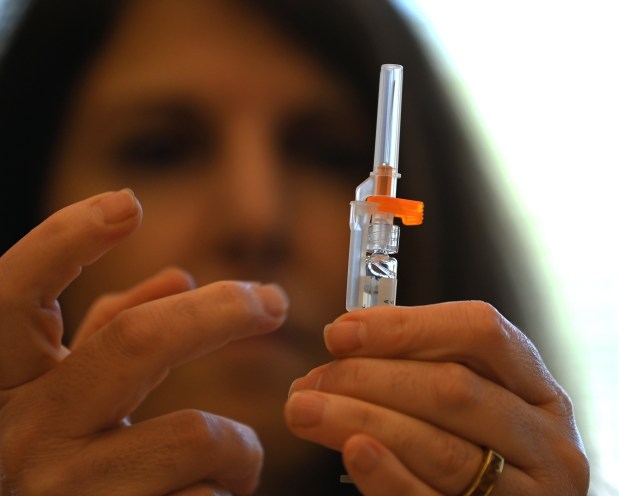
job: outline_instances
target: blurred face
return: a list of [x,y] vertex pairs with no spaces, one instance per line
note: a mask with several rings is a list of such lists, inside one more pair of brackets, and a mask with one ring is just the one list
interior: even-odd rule
[[69,333],[76,326],[89,304],[99,294],[127,287],[171,264],[189,269],[200,285],[224,278],[281,283],[291,298],[290,316],[285,327],[273,336],[236,344],[177,370],[148,398],[136,417],[142,418],[185,407],[195,407],[234,417],[255,427],[266,445],[268,463],[283,466],[284,460],[294,462],[303,445],[286,433],[281,412],[290,381],[328,358],[322,347],[322,327],[344,310],[348,233],[348,204],[371,159],[367,152],[370,125],[360,112],[352,89],[332,77],[319,62],[281,34],[273,24],[229,0],[138,0],[129,8],[91,68],[74,102],[48,193],[47,206],[50,211],[99,192],[131,186],[144,207],[144,222],[138,233],[87,269],[64,296],[63,308]]

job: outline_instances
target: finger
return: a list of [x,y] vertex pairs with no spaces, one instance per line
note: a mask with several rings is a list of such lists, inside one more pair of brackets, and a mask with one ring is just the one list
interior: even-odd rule
[[256,489],[262,467],[263,451],[260,443],[253,430],[246,426],[225,418],[195,410],[184,410],[142,422],[131,427],[114,431],[89,444],[78,478],[89,481],[89,494],[165,494],[185,488],[180,494],[218,494],[212,492],[217,488],[236,493],[246,494]]
[[340,451],[348,438],[359,433],[364,433],[378,439],[399,458],[405,468],[425,482],[438,481],[436,489],[442,492],[457,492],[463,488],[481,461],[481,451],[479,447],[451,435],[419,420],[355,399],[311,391],[294,393],[289,399],[285,410],[287,422],[293,433],[300,437]]
[[[378,440],[388,448],[413,475],[440,493],[459,494],[471,483],[482,462],[482,449],[476,445],[422,421],[352,398],[311,391],[293,393],[286,405],[285,412],[287,424],[294,434],[304,439],[341,451],[346,441],[355,434],[364,433]],[[532,486],[530,477],[512,466],[512,483],[517,487]]]
[[211,484],[205,483],[200,483],[190,487],[171,493],[167,496],[233,496],[232,493],[220,488],[214,488]]
[[130,191],[124,190],[116,193],[105,193],[70,206],[56,213],[34,229],[0,258],[0,315],[4,316],[0,324],[0,389],[9,389],[36,378],[65,357],[67,351],[61,346],[62,328],[61,314],[56,299],[60,293],[79,273],[82,266],[93,262],[120,240],[128,235],[138,226],[141,216],[141,207]]
[[81,268],[94,262],[120,240],[135,230],[141,218],[141,207],[131,190],[125,189],[120,191],[101,194],[69,206],[55,213],[25,236],[3,256],[1,269],[3,276],[4,286],[8,285],[19,297],[19,301],[26,306],[36,303],[46,307],[51,306],[68,284],[79,275]]
[[[110,427],[129,414],[170,368],[219,348],[233,340],[274,331],[284,321],[289,301],[278,286],[231,282],[219,282],[180,294],[140,305],[124,311],[103,329],[79,347],[58,366],[43,378],[48,418],[57,418],[70,435],[78,436]],[[88,394],[96,387],[96,395]],[[81,401],[86,394],[90,401]]]
[[531,404],[544,404],[566,396],[546,368],[539,354],[530,340],[489,305],[481,302],[456,302],[418,307],[376,307],[344,314],[324,329],[327,348],[337,357],[356,356],[390,357],[432,361],[449,361],[464,364],[481,375],[505,387]]
[[366,496],[400,495],[405,496],[440,496],[440,494],[414,476],[398,459],[395,455],[373,438],[364,434],[357,434],[350,437],[344,444],[342,449],[343,461],[349,475],[361,493]]
[[101,297],[91,308],[84,319],[72,343],[72,348],[77,347],[82,342],[95,333],[122,311],[147,302],[196,288],[195,283],[189,274],[179,269],[173,268],[167,268],[127,291]]
[[[350,396],[419,419],[481,446],[493,446],[514,465],[521,467],[542,466],[548,454],[548,446],[556,445],[564,435],[553,428],[556,421],[546,412],[540,412],[517,396],[492,382],[479,376],[466,367],[456,363],[438,363],[397,360],[351,358],[338,360],[314,370],[305,377],[294,382],[290,392],[312,389],[343,396]],[[541,447],[532,452],[531,445]]]

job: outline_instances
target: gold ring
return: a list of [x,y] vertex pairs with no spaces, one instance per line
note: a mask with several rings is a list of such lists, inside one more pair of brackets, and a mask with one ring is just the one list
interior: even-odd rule
[[495,485],[504,468],[504,458],[493,450],[485,447],[483,460],[479,471],[468,488],[461,496],[489,496],[494,488]]

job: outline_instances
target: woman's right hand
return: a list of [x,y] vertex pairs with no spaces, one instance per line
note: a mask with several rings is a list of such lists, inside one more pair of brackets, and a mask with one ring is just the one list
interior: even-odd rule
[[142,209],[129,190],[99,195],[62,209],[37,227],[0,258],[0,478],[3,495],[110,494],[120,495],[249,493],[256,487],[262,463],[262,448],[252,429],[230,420],[200,411],[180,411],[131,426],[126,418],[173,367],[223,346],[230,341],[274,330],[284,321],[288,300],[277,287],[235,282],[221,282],[195,289],[190,277],[178,269],[168,269],[124,293],[106,297],[94,305],[82,326],[78,345],[70,351],[61,345],[62,319],[57,298],[86,265],[90,264],[139,227]]

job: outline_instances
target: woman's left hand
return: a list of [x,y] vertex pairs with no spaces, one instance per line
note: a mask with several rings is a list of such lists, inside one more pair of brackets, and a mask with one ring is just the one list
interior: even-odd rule
[[548,371],[533,344],[490,305],[479,302],[459,302],[417,307],[376,307],[345,314],[324,329],[326,345],[337,360],[320,367],[293,383],[285,411],[288,426],[297,436],[341,451],[348,474],[364,495],[465,495],[483,464],[484,448],[490,448],[504,457],[505,466],[494,487],[493,495],[587,495],[589,467],[575,423],[570,399]]

